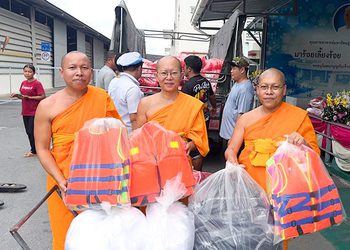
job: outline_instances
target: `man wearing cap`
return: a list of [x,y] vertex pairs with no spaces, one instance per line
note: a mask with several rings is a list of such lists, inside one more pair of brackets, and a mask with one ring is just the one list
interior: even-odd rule
[[143,58],[141,56],[138,52],[130,52],[124,54],[118,58],[117,65],[123,70],[120,74],[120,78],[114,78],[111,82],[108,89],[108,93],[112,98],[117,109],[123,121],[127,128],[129,133],[134,129],[135,129],[135,125],[137,113],[137,108],[140,101],[144,94],[140,91],[138,79],[141,77],[142,71]]
[[254,90],[252,83],[248,78],[247,75],[249,64],[245,58],[241,57],[235,57],[231,63],[231,78],[235,83],[232,87],[224,107],[221,124],[219,136],[226,140],[230,139],[232,135],[238,119],[242,114],[247,112],[251,110],[253,106]]
[[105,64],[100,70],[98,73],[96,85],[96,87],[99,87],[108,91],[108,87],[111,81],[116,75],[115,70],[116,72],[117,68],[115,63],[116,53],[112,50],[107,52]]

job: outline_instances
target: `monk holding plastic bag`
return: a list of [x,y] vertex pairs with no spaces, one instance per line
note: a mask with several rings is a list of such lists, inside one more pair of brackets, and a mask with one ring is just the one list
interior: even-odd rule
[[190,198],[189,208],[194,213],[195,221],[195,242],[194,249],[238,249],[242,250],[261,249],[278,249],[279,245],[273,246],[273,240],[272,217],[267,197],[264,191],[249,175],[244,169],[244,165],[234,165],[227,161],[226,168],[213,174],[196,186],[194,194]]
[[67,189],[64,199],[66,205],[71,209],[76,210],[80,210],[88,208],[100,208],[101,202],[108,202],[113,206],[124,206],[130,204],[129,191],[129,171],[130,167],[129,152],[130,148],[127,136],[127,130],[120,120],[112,118],[96,118],[85,123],[83,128],[79,130],[74,142],[74,150],[69,175]]
[[275,222],[275,242],[288,239],[315,232],[340,223],[346,218],[342,206],[338,191],[332,179],[329,175],[321,159],[317,153],[308,147],[303,145],[298,146],[291,144],[286,141],[281,144],[273,155],[267,162],[267,187],[271,204],[272,203]]

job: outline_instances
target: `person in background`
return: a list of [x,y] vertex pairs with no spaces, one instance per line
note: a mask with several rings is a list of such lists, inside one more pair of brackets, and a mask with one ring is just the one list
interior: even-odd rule
[[99,87],[108,91],[108,87],[113,78],[117,77],[116,76],[116,71],[117,69],[115,61],[116,61],[117,54],[113,51],[108,51],[106,57],[105,65],[102,67],[98,73],[96,85],[96,87]]
[[[61,76],[66,84],[65,88],[57,92],[44,100],[39,104],[35,120],[35,135],[38,157],[43,167],[48,174],[47,179],[47,189],[49,190],[57,184],[63,195],[67,190],[67,181],[69,174],[69,170],[72,157],[75,134],[83,127],[85,122],[94,118],[114,117],[121,120],[109,95],[102,89],[89,85],[92,77],[92,70],[91,63],[85,54],[77,51],[71,51],[62,58],[60,72]],[[58,194],[55,191],[48,200],[48,209],[52,235],[52,249],[57,250],[64,249],[64,245],[67,232],[74,215],[68,209]]]
[[37,107],[40,101],[45,98],[45,92],[43,87],[41,83],[36,79],[34,77],[36,71],[34,66],[32,64],[28,64],[23,67],[23,74],[26,80],[21,83],[19,90],[20,94],[16,94],[12,93],[11,96],[13,98],[17,98],[22,100],[22,111],[21,113],[23,117],[24,127],[30,143],[30,147],[31,147],[30,151],[24,154],[24,157],[30,157],[36,155],[36,151],[34,135],[34,120]]
[[118,58],[117,62],[117,66],[121,68],[122,72],[120,73],[120,77],[112,80],[109,86],[108,93],[112,98],[117,109],[122,119],[128,130],[128,133],[135,129],[135,125],[136,121],[138,105],[141,99],[144,95],[140,89],[138,80],[141,76],[142,72],[143,59],[138,52],[130,52],[122,55]]
[[[208,131],[209,122],[210,116],[209,107],[209,103],[214,110],[216,109],[216,99],[210,82],[204,77],[200,74],[202,67],[202,61],[198,56],[194,55],[190,55],[184,59],[185,64],[185,68],[184,73],[188,80],[184,85],[181,90],[182,92],[192,96],[202,101],[204,105],[203,108],[207,131]],[[201,171],[203,164],[203,157],[198,150],[194,150],[189,154],[192,158],[192,163],[195,170]]]
[[350,31],[350,6],[349,6],[345,8],[344,13],[344,23],[345,25],[339,28],[339,31]]
[[241,57],[235,57],[231,63],[231,76],[234,83],[229,94],[223,110],[222,118],[219,135],[227,142],[231,137],[233,133],[237,121],[242,114],[248,112],[253,108],[254,94],[254,88],[251,81],[249,80],[247,76],[249,64],[245,58]]
[[209,151],[208,139],[203,111],[203,103],[197,99],[193,97],[183,93],[178,90],[182,77],[182,70],[181,63],[176,57],[170,56],[166,56],[159,60],[156,67],[156,78],[159,83],[161,90],[160,92],[141,99],[139,106],[138,106],[136,127],[138,128],[149,121],[153,121],[157,122],[166,129],[179,133],[186,142],[186,150],[187,154],[197,149],[202,156],[205,157]]

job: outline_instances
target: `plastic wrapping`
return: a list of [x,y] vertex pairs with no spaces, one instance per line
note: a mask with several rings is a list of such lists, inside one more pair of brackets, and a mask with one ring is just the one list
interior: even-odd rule
[[144,214],[139,210],[133,207],[125,208],[112,207],[107,203],[102,203],[101,206],[104,210],[88,210],[84,211],[74,218],[67,233],[65,244],[65,250],[72,250],[136,250],[143,249],[146,241],[147,223]]
[[310,113],[319,117],[321,117],[323,113],[323,111],[326,106],[326,100],[322,97],[318,97],[311,100],[310,101],[307,109],[308,113]]
[[346,218],[337,189],[318,154],[308,147],[304,146],[297,146],[284,141],[278,148],[275,153],[267,162],[267,183],[270,201],[273,207],[273,211],[275,224],[274,230],[275,236],[274,242],[296,237],[305,234],[312,233],[342,222]]
[[127,135],[127,129],[119,120],[112,118],[97,118],[86,122],[75,138],[73,155],[69,173],[67,189],[64,199],[66,206],[73,210],[80,210],[88,208],[99,208],[102,202],[108,202],[114,206],[130,205],[129,190],[129,171],[130,159],[129,155],[130,147]]
[[201,183],[203,181],[213,173],[208,172],[200,171],[193,170],[193,175],[195,179],[197,184]]
[[179,202],[176,202],[188,191],[181,181],[181,173],[172,179],[167,181],[161,194],[160,197],[156,198],[157,202],[147,206],[146,212],[147,216],[149,240],[147,245],[148,246],[142,249],[155,250],[192,250],[194,242],[194,220],[193,215],[186,206]]
[[195,221],[195,242],[194,249],[238,249],[242,250],[263,249],[276,249],[280,246],[273,246],[272,216],[270,212],[268,200],[264,191],[249,175],[241,166],[235,166],[227,162],[226,168],[213,174],[196,186],[194,194],[190,198],[189,208],[194,213]]
[[192,194],[195,183],[191,167],[188,160],[185,150],[185,146],[184,142],[180,136],[172,131],[167,130],[157,123],[153,122],[148,122],[139,129],[134,131],[130,136],[131,152],[130,157],[132,165],[132,171],[130,191],[131,203],[135,206],[143,206],[156,201],[155,198],[159,196],[162,188],[164,187],[166,181],[174,177],[179,173],[183,173],[181,181],[185,184],[187,190],[184,195],[185,196]]

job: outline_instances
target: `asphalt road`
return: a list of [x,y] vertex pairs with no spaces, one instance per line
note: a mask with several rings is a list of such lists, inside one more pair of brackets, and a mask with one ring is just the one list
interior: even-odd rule
[[[13,226],[37,204],[45,194],[45,179],[46,174],[40,165],[37,157],[28,158],[24,158],[23,154],[29,151],[29,143],[24,130],[22,119],[20,114],[21,106],[19,101],[10,101],[0,98],[0,182],[10,182],[21,183],[27,185],[26,191],[18,193],[0,193],[0,200],[4,200],[5,204],[0,210],[0,249],[22,249],[8,231]],[[51,235],[46,204],[43,204],[34,214],[20,229],[19,232],[30,248],[38,250],[51,248]],[[289,249],[296,250],[302,249],[317,250],[327,249],[328,250],[335,249],[327,240],[318,233],[305,236],[291,241]],[[220,152],[212,152],[206,161],[203,169],[212,172],[224,167],[224,161]]]
[[[45,194],[45,173],[36,157],[24,158],[23,155],[30,150],[29,142],[26,136],[21,115],[20,116],[21,103],[17,101],[12,101],[8,102],[0,100],[0,183],[7,182],[21,183],[27,186],[26,191],[18,193],[0,193],[0,200],[4,201],[5,205],[0,210],[0,249],[21,249],[18,244],[9,232],[9,229],[13,226],[37,204]],[[37,211],[20,229],[19,233],[32,249],[50,249],[51,243],[51,234],[47,212],[47,206],[43,205]]]

